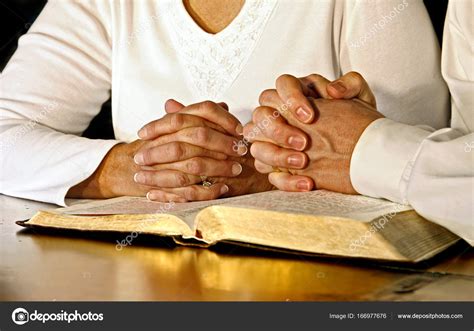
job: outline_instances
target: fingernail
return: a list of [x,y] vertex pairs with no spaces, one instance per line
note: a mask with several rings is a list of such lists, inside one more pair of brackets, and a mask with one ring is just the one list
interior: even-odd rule
[[238,135],[243,135],[243,128],[242,124],[239,123],[236,128],[237,129],[235,129]]
[[301,181],[298,181],[296,185],[297,189],[308,191],[310,190],[310,185],[307,181],[303,180],[299,180]]
[[147,136],[147,128],[145,127],[143,128],[138,131],[138,135],[141,139],[145,139]]
[[137,183],[143,184],[145,181],[145,176],[141,173],[135,173],[134,177],[134,181]]
[[287,160],[288,164],[291,166],[297,167],[301,167],[302,166],[304,162],[304,157],[303,159],[302,155],[296,154],[289,156]]
[[243,168],[242,168],[241,164],[237,163],[234,163],[232,167],[232,174],[235,175],[239,175],[242,171]]
[[146,195],[147,200],[148,200],[152,201],[155,197],[154,194],[153,194],[150,192],[149,191]]
[[304,122],[308,121],[311,117],[311,112],[307,110],[302,107],[301,107],[296,110],[296,115],[300,121]]
[[290,136],[290,137],[288,140],[289,145],[298,150],[303,150],[305,147],[306,142],[304,138],[300,136]]
[[227,185],[223,185],[220,190],[220,193],[221,195],[227,193],[229,191],[229,187]]
[[138,165],[144,165],[145,163],[144,159],[144,155],[141,153],[139,153],[134,156],[134,162]]
[[337,82],[330,83],[329,85],[336,89],[339,93],[345,93],[346,89],[347,90],[343,83],[339,81],[335,81]]

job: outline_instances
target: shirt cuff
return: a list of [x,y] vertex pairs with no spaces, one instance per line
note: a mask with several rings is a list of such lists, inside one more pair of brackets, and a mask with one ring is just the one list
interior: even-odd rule
[[373,197],[382,198],[401,203],[407,203],[400,185],[403,176],[410,176],[411,170],[411,161],[416,155],[422,141],[432,133],[417,127],[396,122],[386,118],[382,118],[371,123],[364,131],[356,145],[351,159],[350,172],[350,176],[353,187],[360,194]]
[[96,170],[109,151],[116,145],[123,142],[116,140],[98,140],[92,139],[87,141],[90,145],[89,153],[87,155],[83,155],[82,160],[78,159],[75,160],[76,168],[78,170],[80,166],[81,171],[74,171],[74,175],[71,176],[72,172],[67,173],[70,177],[66,184],[60,188],[53,203],[63,206],[67,206],[66,200],[66,196],[70,188],[80,183],[91,176]]

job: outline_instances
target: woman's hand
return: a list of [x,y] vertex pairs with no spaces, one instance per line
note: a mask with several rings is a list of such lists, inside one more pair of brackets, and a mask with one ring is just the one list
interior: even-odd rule
[[241,157],[231,157],[228,159],[239,163],[242,168],[241,173],[237,176],[230,177],[214,176],[204,176],[212,185],[207,187],[200,184],[185,186],[186,187],[151,189],[146,197],[153,201],[173,201],[180,202],[202,200],[208,200],[215,199],[219,197],[227,197],[266,191],[270,191],[273,187],[270,183],[266,174],[259,173],[254,167],[254,159],[249,154]]
[[[168,101],[165,108],[171,112],[163,118],[150,123],[140,130],[140,136],[150,140],[139,140],[126,144],[120,144],[112,148],[102,161],[98,168],[89,178],[70,189],[67,196],[85,198],[107,198],[125,195],[145,196],[152,188],[165,189],[175,188],[184,196],[197,200],[214,199],[230,190],[224,183],[218,183],[210,188],[191,185],[201,182],[201,175],[228,177],[237,176],[242,172],[242,167],[237,161],[227,160],[232,156],[238,156],[247,152],[246,148],[236,149],[238,132],[243,130],[240,122],[221,105],[210,102],[199,103],[185,108],[176,102]],[[177,201],[186,200],[176,195],[168,194],[167,198]],[[177,107],[183,108],[179,114],[170,113]],[[199,112],[199,116],[192,115]]]
[[[150,139],[136,154],[134,160],[143,168],[134,176],[137,183],[155,187],[147,196],[150,200],[161,201],[189,201],[214,199],[222,195],[229,196],[272,189],[268,179],[257,172],[253,166],[253,160],[243,156],[247,153],[247,147],[239,143],[243,128],[239,121],[227,111],[227,105],[207,101],[186,107],[173,100],[166,102],[165,108],[168,114],[161,119],[150,123],[140,130],[139,136],[145,139]],[[203,178],[214,183],[210,186],[202,186]]]
[[67,193],[67,197],[72,198],[88,198],[92,199],[99,198],[109,198],[126,195],[133,196],[145,196],[151,187],[137,184],[133,179],[134,174],[141,169],[135,164],[133,157],[136,152],[145,142],[138,140],[131,143],[124,143],[116,145],[109,151],[93,174],[88,178],[82,182],[72,187]]
[[[202,155],[208,155],[209,151],[203,149],[196,152],[197,157],[187,159],[188,163],[178,161],[180,157],[179,153],[175,154],[170,150],[165,154],[169,164],[153,166],[140,166],[135,163],[134,156],[141,148],[145,148],[147,141],[137,140],[131,143],[125,143],[114,146],[104,158],[94,173],[87,179],[71,188],[68,192],[67,197],[72,198],[111,198],[119,196],[147,196],[150,200],[166,202],[172,201],[179,202],[216,199],[220,196],[229,192],[229,187],[223,182],[224,178],[228,180],[230,177],[221,177],[211,188],[193,184],[202,182],[202,178],[198,175],[193,175],[207,170],[202,165],[218,166],[216,174],[221,175],[226,170],[220,169],[220,163],[216,163],[204,161]],[[226,159],[231,157],[225,156],[226,162],[238,165],[238,173],[244,173],[241,164]],[[174,145],[168,143],[167,149]],[[145,172],[145,178],[140,177]],[[264,176],[265,181],[269,180]]]

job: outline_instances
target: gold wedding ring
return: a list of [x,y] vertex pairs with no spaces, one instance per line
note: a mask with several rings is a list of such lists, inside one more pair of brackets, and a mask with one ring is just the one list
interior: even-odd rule
[[200,177],[201,181],[201,185],[205,187],[209,187],[213,185],[213,184],[210,179],[206,176],[201,175]]

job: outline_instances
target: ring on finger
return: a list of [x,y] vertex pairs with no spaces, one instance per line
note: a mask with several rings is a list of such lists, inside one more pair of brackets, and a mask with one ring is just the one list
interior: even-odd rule
[[202,175],[200,176],[201,180],[201,185],[205,187],[209,187],[213,185],[213,183],[211,179],[212,178],[210,178],[206,176]]

